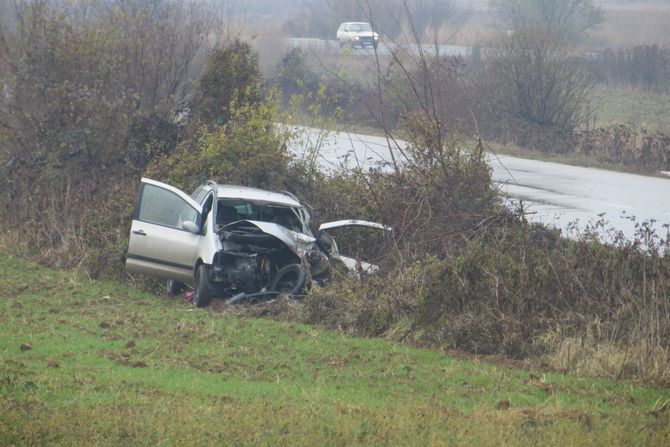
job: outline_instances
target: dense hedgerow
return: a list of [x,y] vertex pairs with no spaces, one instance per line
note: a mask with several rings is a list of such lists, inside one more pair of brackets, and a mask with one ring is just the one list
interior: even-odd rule
[[668,293],[670,289],[670,262],[663,253],[667,246],[643,250],[634,242],[622,240],[614,245],[595,244],[590,234],[584,234],[580,240],[566,240],[554,231],[524,222],[521,216],[503,212],[473,234],[460,233],[447,244],[449,248],[439,255],[428,255],[395,267],[378,276],[313,289],[306,297],[303,319],[359,335],[387,337],[420,345],[462,350],[475,353],[540,359],[559,369],[632,377],[644,377],[667,383],[670,377]]

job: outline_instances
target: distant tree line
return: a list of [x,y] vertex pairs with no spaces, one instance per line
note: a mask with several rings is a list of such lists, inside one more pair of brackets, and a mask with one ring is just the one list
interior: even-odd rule
[[586,59],[589,68],[599,82],[627,84],[657,91],[670,92],[670,48],[654,45],[637,46],[632,48],[608,49],[594,54]]

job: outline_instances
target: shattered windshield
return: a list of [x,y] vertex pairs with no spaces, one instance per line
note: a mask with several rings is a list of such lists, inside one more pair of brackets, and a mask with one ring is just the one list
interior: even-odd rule
[[250,202],[250,201],[231,199],[223,199],[218,202],[216,223],[219,225],[226,225],[241,220],[248,220],[275,223],[283,226],[290,230],[298,232],[304,232],[298,210],[289,206],[267,203]]

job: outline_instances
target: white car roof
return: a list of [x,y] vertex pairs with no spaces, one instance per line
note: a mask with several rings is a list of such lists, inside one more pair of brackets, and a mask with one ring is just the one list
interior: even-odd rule
[[286,194],[269,191],[256,188],[234,185],[218,185],[218,198],[244,199],[246,200],[270,203],[294,207],[300,207],[301,205],[298,201]]

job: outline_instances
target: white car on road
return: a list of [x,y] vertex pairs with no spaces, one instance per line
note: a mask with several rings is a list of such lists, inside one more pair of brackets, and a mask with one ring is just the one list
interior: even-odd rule
[[340,25],[336,37],[340,46],[348,45],[352,47],[359,46],[363,48],[367,46],[377,48],[379,41],[379,37],[378,33],[374,32],[370,23],[362,22],[345,22]]

